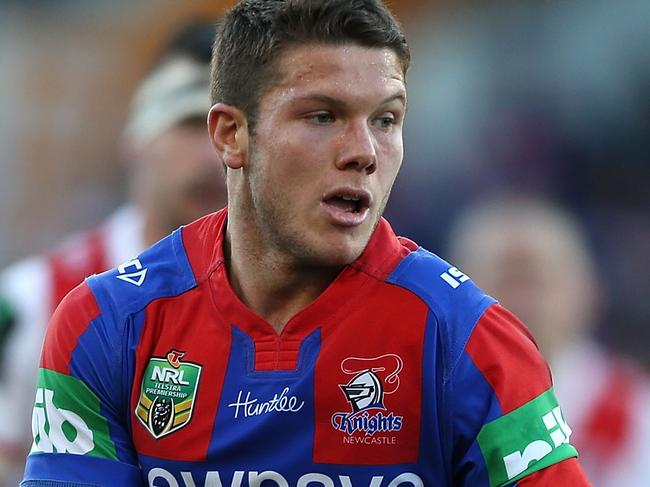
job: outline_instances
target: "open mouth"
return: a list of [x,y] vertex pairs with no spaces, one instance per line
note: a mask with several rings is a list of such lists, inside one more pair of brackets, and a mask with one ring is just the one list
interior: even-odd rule
[[322,205],[333,223],[344,226],[355,226],[361,224],[367,217],[371,202],[371,198],[368,192],[363,190],[339,189],[331,192],[325,195],[322,200]]
[[325,201],[326,204],[333,206],[343,211],[355,213],[359,213],[360,212],[367,207],[359,197],[341,196],[335,196],[330,198]]

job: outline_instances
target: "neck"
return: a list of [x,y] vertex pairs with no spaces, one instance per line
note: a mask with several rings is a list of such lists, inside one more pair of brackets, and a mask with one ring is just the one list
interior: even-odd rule
[[342,269],[338,268],[300,266],[295,263],[287,253],[269,246],[256,244],[260,239],[248,238],[245,225],[238,225],[230,212],[224,242],[224,254],[230,283],[234,291],[244,304],[270,324],[279,335],[291,318],[314,301],[333,281]]

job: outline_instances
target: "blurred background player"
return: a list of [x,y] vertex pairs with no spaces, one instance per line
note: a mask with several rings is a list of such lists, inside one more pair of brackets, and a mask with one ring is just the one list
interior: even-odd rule
[[650,474],[648,455],[650,447],[650,379],[634,366],[605,349],[593,336],[605,294],[601,291],[589,245],[577,222],[566,212],[551,203],[532,196],[510,195],[480,201],[463,214],[451,232],[448,257],[479,285],[498,299],[530,327],[543,353],[551,365],[557,394],[573,432],[572,440],[580,453],[580,461],[594,485],[601,487],[647,487]]
[[22,472],[22,464],[31,440],[29,427],[35,376],[44,331],[51,314],[63,296],[87,276],[127,262],[140,252],[181,225],[226,205],[226,192],[221,166],[212,149],[205,127],[209,105],[209,65],[214,29],[213,23],[190,25],[170,42],[151,73],[141,84],[135,94],[121,144],[121,151],[129,165],[128,201],[96,229],[70,238],[53,252],[13,264],[0,275],[0,405],[0,486],[16,484],[14,476]]

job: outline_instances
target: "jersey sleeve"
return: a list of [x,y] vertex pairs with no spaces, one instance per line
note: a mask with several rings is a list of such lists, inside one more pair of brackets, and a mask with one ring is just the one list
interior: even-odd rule
[[32,420],[33,445],[27,460],[23,485],[30,487],[57,485],[74,486],[142,485],[141,474],[130,437],[127,416],[124,412],[128,409],[128,387],[125,383],[123,362],[125,352],[122,345],[127,327],[115,325],[111,316],[103,315],[90,288],[84,283],[73,290],[58,307],[49,325],[44,344],[38,376]]
[[535,472],[521,480],[517,485],[520,487],[532,487],[547,486],[551,485],[560,487],[565,486],[592,486],[579,464],[576,458],[570,458],[552,466]]
[[482,315],[474,327],[462,353],[453,367],[447,386],[453,435],[454,485],[499,487],[506,486],[534,487],[552,485],[559,487],[578,487],[590,485],[576,460],[577,452],[570,442],[571,430],[565,420],[553,390],[550,371],[528,331],[513,314],[498,304],[492,304]]

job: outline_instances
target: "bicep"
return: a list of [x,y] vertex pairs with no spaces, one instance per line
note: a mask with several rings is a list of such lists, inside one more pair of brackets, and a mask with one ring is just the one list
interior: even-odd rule
[[120,344],[108,343],[107,327],[92,294],[85,284],[73,291],[58,308],[51,321],[45,341],[38,376],[32,420],[33,445],[27,463],[25,481],[55,480],[105,485],[106,480],[118,478],[130,479],[129,483],[119,485],[138,485],[140,474],[126,419],[123,415],[122,385],[113,371],[121,366],[115,359],[115,350]]
[[511,314],[499,305],[492,305],[483,315],[476,324],[453,374],[450,388],[453,408],[454,438],[454,463],[456,482],[461,485],[507,486],[578,454],[569,441],[571,432],[563,417],[553,391],[550,374],[547,365],[524,326]]

